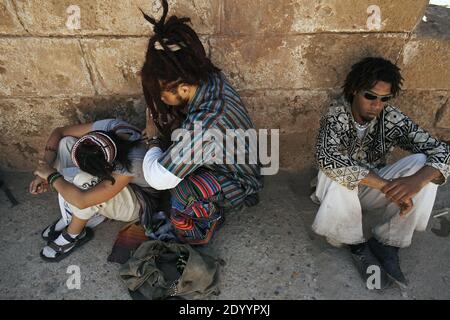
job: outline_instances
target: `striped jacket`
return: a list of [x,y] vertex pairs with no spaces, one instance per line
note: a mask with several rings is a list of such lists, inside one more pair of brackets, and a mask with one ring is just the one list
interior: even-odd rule
[[[254,130],[254,126],[242,101],[237,93],[231,86],[222,73],[210,74],[208,81],[200,85],[194,97],[187,107],[188,111],[187,117],[181,127],[186,135],[181,139],[173,144],[159,159],[159,163],[166,169],[179,178],[183,179],[201,167],[212,172],[218,179],[225,197],[233,207],[243,202],[247,196],[257,193],[263,186],[263,181],[260,171],[260,165],[256,154],[257,148],[239,135],[237,139],[242,143],[243,148],[229,148],[231,144],[226,144],[226,135],[231,130],[240,129],[244,132],[250,129]],[[242,163],[235,160],[239,150],[243,150],[240,155],[244,155],[247,160],[252,158],[257,161],[246,161]],[[187,150],[184,154],[189,161],[180,161],[181,156],[177,159],[175,155],[181,150]],[[216,134],[217,140],[211,139],[211,132]]]

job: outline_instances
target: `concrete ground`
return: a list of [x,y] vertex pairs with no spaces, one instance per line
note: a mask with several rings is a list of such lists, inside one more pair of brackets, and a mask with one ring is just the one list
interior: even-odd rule
[[[211,299],[450,299],[450,214],[439,219],[431,218],[426,232],[416,233],[411,247],[401,250],[400,256],[403,269],[410,282],[409,288],[402,291],[395,286],[382,292],[367,290],[352,264],[348,250],[331,247],[320,237],[312,233],[311,226],[317,207],[309,199],[309,182],[311,174],[292,174],[284,172],[272,177],[266,177],[266,185],[261,197],[261,203],[238,214],[228,216],[224,225],[205,251],[225,260],[226,264],[221,270],[220,295]],[[124,224],[120,222],[107,221],[96,228],[94,239],[62,261],[55,264],[43,262],[38,254],[45,243],[40,236],[41,229],[55,220],[59,213],[55,192],[33,197],[27,191],[28,184],[32,177],[30,173],[4,173],[3,178],[20,204],[12,208],[4,193],[0,190],[0,253],[0,299],[131,299],[118,274],[120,265],[106,262],[118,231]],[[70,275],[66,272],[71,265],[79,265],[81,272],[81,288],[69,290],[65,284]],[[450,207],[450,185],[439,189],[434,215],[441,209]],[[377,219],[376,213],[365,215],[370,220]]]

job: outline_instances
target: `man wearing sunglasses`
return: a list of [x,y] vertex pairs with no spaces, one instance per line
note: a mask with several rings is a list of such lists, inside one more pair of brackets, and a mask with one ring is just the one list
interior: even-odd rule
[[[332,103],[328,111],[322,118],[316,148],[316,157],[319,167],[319,171],[316,190],[312,197],[320,206],[312,227],[315,232],[326,237],[328,242],[337,246],[344,244],[348,245],[354,262],[366,283],[377,267],[380,272],[379,283],[375,288],[380,289],[388,287],[393,281],[403,287],[407,285],[407,281],[400,267],[398,254],[399,248],[410,246],[414,230],[425,231],[434,203],[438,185],[445,183],[450,174],[450,147],[432,136],[420,127],[398,109],[388,102],[401,91],[402,79],[399,68],[386,59],[369,57],[353,65],[343,87],[343,95]],[[362,223],[362,210],[381,209],[383,213],[372,230],[372,236],[368,241],[364,238]],[[387,156],[396,146],[412,154],[392,164],[387,164]]]

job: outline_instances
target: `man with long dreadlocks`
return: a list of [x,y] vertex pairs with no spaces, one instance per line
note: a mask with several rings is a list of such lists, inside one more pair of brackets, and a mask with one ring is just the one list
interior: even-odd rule
[[[339,246],[346,243],[349,247],[354,261],[363,278],[367,281],[374,271],[370,266],[378,266],[380,271],[379,286],[374,288],[381,289],[387,287],[392,280],[402,287],[406,285],[407,281],[400,267],[398,254],[399,248],[410,246],[414,230],[424,231],[426,227],[434,204],[438,184],[443,184],[450,176],[450,147],[429,134],[388,101],[399,93],[401,89],[402,79],[399,68],[389,61],[382,58],[369,57],[353,65],[344,85],[344,95],[332,103],[328,111],[322,118],[316,148],[316,157],[319,166],[318,183],[312,199],[321,203],[313,225],[313,231],[326,237],[329,243]],[[380,222],[373,229],[373,237],[366,242],[363,235],[362,220],[362,210],[379,209],[385,210]],[[414,154],[405,157],[393,164],[386,165],[386,157],[396,146]]]
[[[141,72],[143,90],[154,124],[161,134],[161,139],[153,138],[149,140],[150,148],[144,160],[144,172],[147,182],[157,190],[171,189],[171,202],[170,217],[173,226],[180,240],[192,244],[207,244],[214,231],[223,220],[225,212],[256,204],[258,200],[258,193],[263,185],[258,161],[239,163],[225,160],[233,159],[236,154],[228,144],[226,149],[221,140],[205,139],[207,133],[214,132],[223,137],[228,131],[239,129],[243,131],[254,128],[247,111],[238,95],[221,72],[208,58],[202,44],[194,30],[187,24],[191,19],[172,16],[166,20],[168,9],[167,1],[162,0],[163,14],[159,22],[144,13],[144,18],[154,26],[154,33],[149,42],[146,59]],[[164,141],[170,141],[173,130],[179,128],[186,133],[180,140],[170,145],[168,149],[164,148]],[[247,156],[252,157],[251,143],[245,141],[243,153]],[[184,152],[184,157],[178,157],[180,149]],[[193,154],[195,159],[188,158]]]

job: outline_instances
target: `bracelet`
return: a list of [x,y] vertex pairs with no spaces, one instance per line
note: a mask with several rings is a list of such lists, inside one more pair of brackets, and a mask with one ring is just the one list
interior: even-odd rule
[[50,185],[53,186],[53,184],[58,178],[62,177],[62,174],[57,174],[59,175],[55,175],[50,182]]
[[55,181],[59,178],[62,177],[62,173],[61,175],[58,171],[52,173],[47,177],[47,181],[50,186],[52,186],[54,182]]
[[162,141],[163,140],[158,137],[153,137],[150,139],[148,139],[146,143],[149,148],[157,146],[158,147],[160,147],[162,142]]
[[56,176],[51,180],[50,187],[52,190],[52,191],[56,191],[55,190],[53,186],[54,182],[59,178],[63,176],[62,175],[58,175]]

